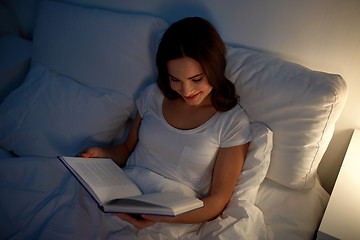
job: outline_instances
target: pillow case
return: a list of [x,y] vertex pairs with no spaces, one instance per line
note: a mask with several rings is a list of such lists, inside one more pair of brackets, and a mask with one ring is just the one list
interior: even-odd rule
[[244,164],[242,170],[241,174],[235,187],[232,197],[232,199],[241,199],[249,201],[254,203],[257,195],[258,189],[260,185],[264,180],[268,170],[270,162],[271,154],[273,146],[273,134],[271,130],[263,123],[259,122],[251,122],[250,125],[252,140],[250,143]]
[[33,59],[49,67],[55,71],[89,86],[109,89],[117,91],[129,97],[137,97],[140,89],[155,81],[156,72],[155,59],[158,36],[168,26],[163,20],[149,15],[120,13],[92,8],[81,7],[70,4],[52,1],[43,1],[40,5],[33,40]]
[[230,80],[235,83],[236,90],[240,97],[240,104],[246,111],[251,121],[262,121],[273,131],[273,147],[270,166],[266,177],[291,188],[302,189],[311,188],[314,183],[318,165],[331,139],[336,121],[340,114],[346,100],[347,92],[345,81],[338,75],[321,72],[313,71],[302,66],[292,63],[261,53],[245,49],[227,46],[227,65],[226,74]]
[[23,84],[6,98],[0,107],[0,146],[20,156],[49,156],[64,155],[73,156],[84,148],[94,145],[107,146],[112,142],[118,130],[126,121],[132,113],[133,101],[129,98],[114,91],[97,88],[90,88],[71,79],[51,71],[41,64],[35,62]]

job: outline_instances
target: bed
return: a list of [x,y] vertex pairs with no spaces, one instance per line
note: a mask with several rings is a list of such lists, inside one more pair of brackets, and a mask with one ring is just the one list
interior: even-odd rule
[[[336,122],[346,101],[347,91],[345,82],[339,75],[315,71],[264,53],[227,43],[227,64],[226,75],[235,85],[240,98],[240,104],[246,111],[251,121],[252,142],[241,174],[231,199],[223,213],[215,219],[201,224],[174,224],[160,223],[143,230],[136,230],[116,217],[102,212],[93,200],[56,157],[60,155],[72,156],[82,149],[91,145],[109,146],[123,141],[134,114],[134,101],[148,85],[156,80],[155,56],[157,44],[168,24],[160,18],[144,14],[125,13],[52,1],[43,1],[40,5],[32,44],[31,65],[26,77],[20,86],[10,92],[0,106],[0,239],[7,239],[282,239],[313,239],[330,196],[321,186],[317,173],[318,166],[332,136]],[[138,176],[144,181],[152,181],[146,176]]]

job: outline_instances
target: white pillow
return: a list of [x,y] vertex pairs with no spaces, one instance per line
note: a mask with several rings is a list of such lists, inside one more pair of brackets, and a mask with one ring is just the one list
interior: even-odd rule
[[158,34],[168,27],[163,20],[152,16],[141,14],[127,14],[90,8],[81,7],[69,4],[52,1],[45,1],[40,4],[38,17],[33,39],[33,59],[49,67],[55,71],[78,81],[88,86],[105,88],[117,91],[131,97],[137,97],[140,89],[155,81],[156,74],[155,59]]
[[113,140],[118,130],[130,116],[133,108],[133,101],[129,98],[114,91],[97,88],[91,88],[56,73],[39,64],[34,64],[23,84],[6,98],[0,107],[0,146],[20,156],[39,156],[74,155],[84,148],[94,145],[108,146]]
[[267,177],[279,183],[292,188],[301,189],[311,188],[314,183],[318,165],[331,139],[335,123],[341,112],[347,96],[346,83],[340,76],[321,72],[312,71],[302,66],[292,63],[261,53],[241,48],[228,47],[226,76],[235,83],[236,89],[240,97],[240,104],[246,111],[251,121],[263,121],[274,133],[272,155]]
[[251,122],[250,126],[251,130],[252,140],[250,143],[246,158],[243,166],[241,174],[235,188],[232,198],[241,199],[249,201],[254,203],[257,195],[258,188],[265,178],[269,167],[271,155],[273,144],[273,134],[271,130],[264,124],[260,122]]

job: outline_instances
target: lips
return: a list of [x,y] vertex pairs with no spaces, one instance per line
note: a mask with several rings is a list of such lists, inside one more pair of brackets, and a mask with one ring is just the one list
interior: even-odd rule
[[184,98],[188,100],[192,100],[196,98],[200,93],[199,91],[197,94],[189,96],[185,96]]

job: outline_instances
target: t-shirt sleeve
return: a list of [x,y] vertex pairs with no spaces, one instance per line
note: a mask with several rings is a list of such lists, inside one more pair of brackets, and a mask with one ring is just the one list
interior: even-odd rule
[[155,88],[157,87],[156,84],[152,84],[146,88],[145,89],[141,95],[136,100],[136,107],[142,119],[146,113],[147,109],[149,109],[148,105],[150,100],[154,94]]
[[223,148],[236,146],[244,144],[252,140],[249,120],[247,115],[243,109],[239,106],[237,106],[228,113],[226,118],[223,120],[224,122],[223,130],[221,136],[220,148],[221,147]]

